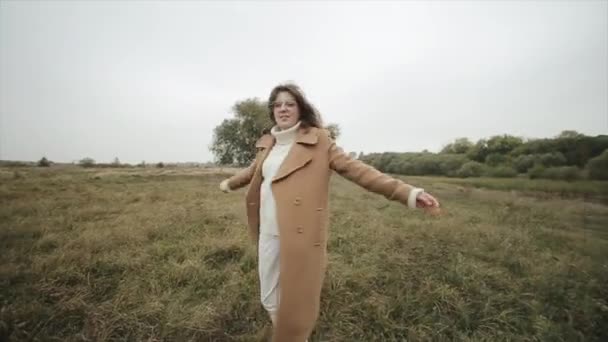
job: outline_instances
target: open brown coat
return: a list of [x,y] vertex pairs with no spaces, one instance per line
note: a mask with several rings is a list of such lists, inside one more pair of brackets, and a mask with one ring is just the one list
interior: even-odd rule
[[[273,342],[304,342],[311,333],[318,317],[321,291],[326,269],[326,255],[328,219],[329,183],[332,170],[370,191],[384,195],[388,199],[407,204],[409,195],[413,187],[386,175],[360,161],[351,158],[334,143],[325,129],[311,128],[299,128],[295,142],[272,182],[271,186],[276,203],[280,238],[280,294],[277,325],[273,335]],[[228,186],[234,190],[250,184],[246,197],[246,202],[249,230],[252,240],[257,243],[259,235],[260,188],[262,181],[261,166],[275,142],[271,135],[263,135],[256,144],[257,152],[256,157],[252,164],[229,179]]]

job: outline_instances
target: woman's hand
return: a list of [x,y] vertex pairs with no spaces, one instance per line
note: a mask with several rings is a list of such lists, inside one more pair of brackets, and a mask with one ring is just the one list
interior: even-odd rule
[[439,202],[431,195],[425,192],[422,192],[417,196],[416,201],[416,207],[425,209],[427,211],[432,214],[438,214],[439,212]]
[[224,179],[220,184],[220,190],[226,193],[230,192],[231,188],[230,190],[228,183],[228,179]]

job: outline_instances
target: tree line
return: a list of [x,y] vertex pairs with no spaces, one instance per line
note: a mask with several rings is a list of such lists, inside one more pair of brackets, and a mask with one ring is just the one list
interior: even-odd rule
[[[552,138],[526,139],[507,134],[494,136],[473,142],[467,138],[459,138],[448,144],[438,153],[424,152],[391,152],[359,154],[358,158],[383,172],[404,175],[428,175],[454,177],[521,177],[572,180],[583,179],[608,180],[608,135],[588,136],[569,129]],[[209,147],[215,158],[215,164],[234,166],[246,166],[255,158],[255,143],[263,133],[267,133],[272,126],[267,103],[256,98],[250,98],[238,102],[232,107],[233,117],[222,121],[213,131],[213,140]],[[116,159],[112,163],[100,164],[89,158],[84,158],[77,163],[83,167],[128,167]],[[340,127],[335,123],[324,126],[336,140],[340,135]],[[49,166],[53,163],[44,157],[37,164],[42,167]],[[161,167],[168,166],[161,162],[153,166]],[[356,153],[351,152],[351,157],[357,158]],[[145,161],[137,167],[146,167]]]
[[[386,152],[382,153],[359,154],[358,158],[383,172],[406,175],[430,175],[454,177],[522,177],[572,180],[581,179],[608,180],[608,136],[602,135],[592,137],[573,131],[563,131],[554,138],[534,139],[525,139],[508,134],[494,136],[473,142],[467,138],[459,138],[448,144],[438,153],[425,152],[413,153]],[[213,141],[209,148],[215,156],[215,163],[222,165],[244,166],[249,164],[255,156],[255,143],[262,133],[267,132],[272,126],[266,102],[254,98],[236,102],[232,109],[234,116],[225,120],[214,129]],[[326,126],[333,138],[337,139],[340,134],[340,127],[334,123]],[[356,153],[350,153],[356,158]]]
[[600,135],[593,137],[573,131],[564,131],[554,138],[526,139],[510,135],[501,135],[479,140],[475,143],[466,138],[459,138],[447,145],[438,153],[423,152],[419,153],[393,153],[393,152],[362,154],[358,158],[384,172],[406,175],[435,175],[453,177],[521,177],[571,180],[582,179],[608,180],[608,136]]

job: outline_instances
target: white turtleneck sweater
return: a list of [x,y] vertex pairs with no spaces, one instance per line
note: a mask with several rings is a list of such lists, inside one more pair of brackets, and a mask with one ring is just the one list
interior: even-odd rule
[[287,130],[279,130],[277,126],[271,128],[271,134],[275,137],[276,143],[266,158],[262,166],[262,172],[263,180],[260,191],[260,233],[265,234],[278,236],[279,232],[276,209],[276,204],[271,187],[272,181],[292,146],[295,140],[300,123],[299,122]]

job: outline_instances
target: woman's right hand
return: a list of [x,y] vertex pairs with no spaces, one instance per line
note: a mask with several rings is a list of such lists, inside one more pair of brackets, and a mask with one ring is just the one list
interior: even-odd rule
[[226,193],[230,192],[231,191],[229,186],[228,183],[228,179],[224,179],[220,184],[220,190]]

